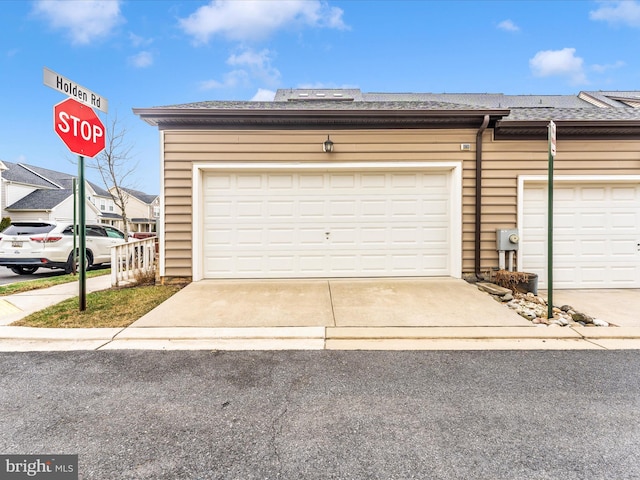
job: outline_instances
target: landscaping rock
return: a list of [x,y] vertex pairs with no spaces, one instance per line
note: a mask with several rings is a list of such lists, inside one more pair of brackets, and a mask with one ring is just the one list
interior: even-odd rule
[[511,294],[512,292],[511,290],[497,285],[492,283],[486,282],[479,282],[475,285],[482,291],[489,293],[493,295],[503,296],[507,294]]
[[585,314],[578,312],[575,313],[571,315],[573,320],[578,322],[582,322],[586,324],[593,323],[593,318]]
[[478,282],[477,285],[480,290],[491,294],[494,299],[512,309],[521,316],[529,320],[534,324],[541,327],[551,326],[556,327],[560,326],[567,327],[583,326],[600,327],[607,327],[610,325],[603,320],[595,319],[583,313],[575,312],[570,305],[564,305],[552,308],[553,318],[547,319],[548,310],[547,303],[545,299],[536,295],[531,292],[523,293],[505,288],[489,282]]
[[505,296],[500,297],[503,302],[508,302],[510,301],[514,298],[511,292],[508,293],[504,295]]

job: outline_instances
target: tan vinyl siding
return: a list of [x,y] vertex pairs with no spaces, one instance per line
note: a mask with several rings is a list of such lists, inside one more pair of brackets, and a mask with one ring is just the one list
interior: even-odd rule
[[[400,161],[464,161],[464,169],[471,168],[470,172],[464,172],[463,204],[473,206],[474,190],[473,184],[475,157],[474,147],[476,131],[468,129],[462,130],[397,130],[295,131],[165,131],[164,137],[165,255],[165,277],[191,276],[192,254],[191,233],[192,169],[194,163],[219,162],[309,162]],[[464,230],[463,247],[466,265],[462,268],[473,268],[473,229],[474,213],[463,213]],[[329,158],[322,150],[321,144],[327,137],[328,133],[335,145],[335,150]],[[472,143],[472,151],[461,151],[460,143]]]
[[[498,265],[498,256],[495,246],[495,230],[499,228],[517,228],[517,184],[519,175],[539,175],[546,176],[548,172],[548,152],[547,141],[493,141],[491,132],[487,132],[484,137],[483,154],[483,190],[481,249],[481,270],[486,271]],[[640,175],[640,141],[561,140],[557,141],[557,155],[554,162],[554,175],[558,177],[564,175]]]
[[[221,162],[323,162],[329,160],[337,162],[376,161],[462,161],[462,271],[474,272],[475,202],[475,144],[476,130],[416,130],[278,131],[164,131],[164,153],[165,239],[166,243],[165,272],[166,277],[191,277],[192,253],[191,235],[192,195],[192,168],[194,163]],[[517,228],[517,180],[519,175],[547,175],[547,141],[493,141],[493,130],[486,130],[483,139],[483,168],[481,250],[481,271],[487,271],[497,266],[498,258],[495,248],[495,230],[499,228]],[[555,175],[640,175],[640,141],[559,141],[555,167]],[[329,156],[322,151],[321,145],[328,133],[335,145],[335,151]],[[461,151],[460,143],[471,143],[471,151]]]

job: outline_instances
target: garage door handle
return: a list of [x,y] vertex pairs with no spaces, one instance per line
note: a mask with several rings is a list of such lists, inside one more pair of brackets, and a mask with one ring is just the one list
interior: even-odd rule
[[[325,238],[328,240],[330,236],[330,233],[332,232],[325,232]],[[639,246],[640,248],[640,243]]]

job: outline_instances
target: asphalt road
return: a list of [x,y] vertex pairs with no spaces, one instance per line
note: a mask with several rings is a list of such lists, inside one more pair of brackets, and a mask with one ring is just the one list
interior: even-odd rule
[[501,479],[640,479],[640,355],[636,351],[507,352],[181,352],[112,351],[98,352],[0,354],[0,454],[79,454],[80,479]]
[[[34,274],[24,275],[20,275],[16,274],[6,267],[0,267],[0,285],[4,285],[17,282],[21,282],[41,278],[53,277],[57,276],[64,275],[64,271],[60,269],[39,268]],[[98,266],[92,267],[88,270],[97,269],[109,268],[109,265],[104,266],[100,265]]]
[[38,269],[34,274],[24,275],[20,275],[16,274],[6,267],[0,267],[0,285],[4,285],[12,283],[25,281],[29,280],[33,280],[39,278],[43,278],[60,275],[64,274],[63,270],[57,269]]

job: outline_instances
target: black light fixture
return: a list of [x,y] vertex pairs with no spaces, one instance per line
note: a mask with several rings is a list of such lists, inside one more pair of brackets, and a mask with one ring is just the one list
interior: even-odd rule
[[327,153],[331,153],[333,150],[334,144],[330,139],[329,134],[327,137],[327,140],[323,142],[323,151]]

